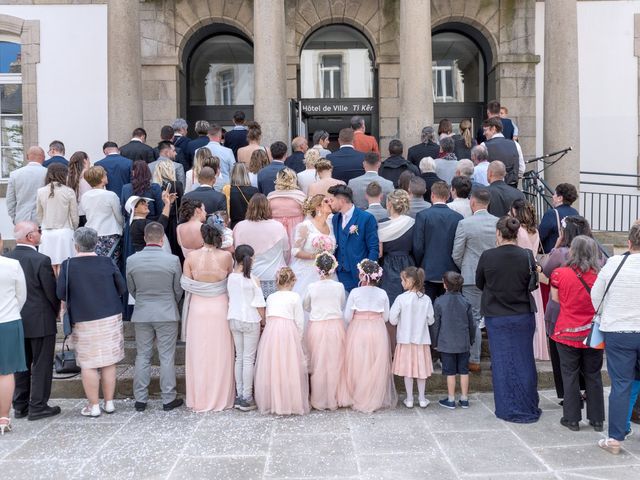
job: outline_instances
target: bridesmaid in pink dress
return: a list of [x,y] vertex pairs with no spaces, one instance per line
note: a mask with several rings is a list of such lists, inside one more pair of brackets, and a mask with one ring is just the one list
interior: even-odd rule
[[[535,209],[531,203],[522,199],[518,199],[513,202],[511,210],[511,215],[519,220],[521,225],[518,233],[517,246],[531,250],[535,259],[539,250],[540,240],[536,225],[537,225]],[[536,360],[542,360],[546,361],[550,360],[544,320],[544,307],[541,290],[539,288],[531,292],[536,303],[537,310],[536,317],[536,330],[534,336],[534,356]]]
[[227,318],[228,300],[226,285],[228,275],[232,272],[232,254],[220,249],[223,234],[220,228],[204,223],[200,229],[205,243],[203,247],[188,254],[184,266],[184,272],[181,284],[186,293],[183,311],[183,339],[186,339],[185,369],[186,377],[186,406],[197,412],[219,411],[233,407],[235,391],[234,366],[234,345]]
[[273,219],[281,223],[286,229],[289,239],[290,245],[293,245],[295,238],[295,227],[304,220],[303,207],[306,196],[299,188],[295,171],[289,168],[285,168],[278,172],[275,183],[275,190],[268,194],[267,198],[271,209]]

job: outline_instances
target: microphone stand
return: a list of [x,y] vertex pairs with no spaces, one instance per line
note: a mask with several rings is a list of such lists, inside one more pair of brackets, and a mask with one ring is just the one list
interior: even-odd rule
[[[523,174],[523,180],[529,180],[533,188],[542,198],[547,205],[551,208],[553,208],[553,204],[549,200],[545,194],[545,189],[548,191],[553,191],[540,176],[540,173],[560,161],[568,152],[572,150],[572,146],[564,149],[537,157],[527,161],[527,164],[535,162],[542,161],[544,166],[539,170],[536,169],[527,171]],[[558,157],[551,161],[545,161],[545,159],[556,156]]]

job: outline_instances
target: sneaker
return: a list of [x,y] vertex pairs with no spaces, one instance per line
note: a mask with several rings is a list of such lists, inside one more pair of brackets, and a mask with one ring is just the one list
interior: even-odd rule
[[426,398],[422,399],[419,399],[419,406],[422,408],[426,408],[430,403],[431,402],[427,399]]
[[439,401],[439,405],[445,408],[450,409],[455,409],[456,407],[455,401],[449,401],[448,398],[444,398]]
[[105,401],[101,406],[102,411],[103,411],[108,414],[113,414],[115,411],[115,407],[113,401]]
[[413,399],[406,398],[403,402],[404,405],[408,408],[413,408],[414,404]]
[[469,408],[469,402],[468,400],[464,400],[460,399],[458,402],[458,404],[461,408],[465,409]]
[[237,396],[234,401],[234,408],[238,408],[239,409],[243,401],[243,399],[241,396]]
[[97,404],[93,405],[87,405],[81,410],[81,414],[82,416],[91,417],[98,417],[101,415],[100,406]]
[[248,398],[250,399],[241,399],[241,401],[237,408],[242,411],[250,411],[256,409],[257,407],[253,398]]

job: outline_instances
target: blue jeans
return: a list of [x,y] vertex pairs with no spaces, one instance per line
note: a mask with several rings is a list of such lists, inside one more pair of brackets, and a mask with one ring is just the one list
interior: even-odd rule
[[640,334],[636,333],[602,332],[604,333],[608,372],[611,380],[611,389],[609,399],[609,437],[622,442],[625,437],[627,422],[631,401],[632,385],[635,381],[637,368],[640,363]]
[[631,397],[628,414],[627,418],[626,429],[627,432],[631,430],[631,419],[634,406],[640,393],[640,380],[635,380],[632,385],[631,392]]

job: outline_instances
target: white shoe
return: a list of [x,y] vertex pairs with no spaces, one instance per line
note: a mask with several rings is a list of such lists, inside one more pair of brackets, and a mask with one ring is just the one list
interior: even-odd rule
[[419,400],[419,406],[422,408],[426,408],[430,403],[430,401],[429,400],[425,398],[426,399]]
[[108,414],[111,414],[115,412],[115,407],[113,401],[105,401],[101,406],[102,411],[103,411]]
[[403,402],[406,407],[409,408],[413,408],[414,404],[413,399],[406,398]]
[[94,405],[87,405],[81,410],[81,414],[82,416],[91,417],[99,417],[101,414],[99,403]]

